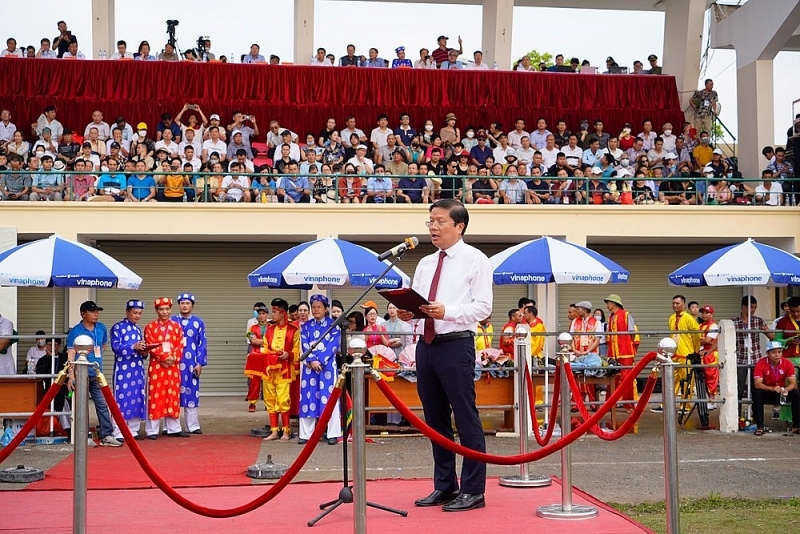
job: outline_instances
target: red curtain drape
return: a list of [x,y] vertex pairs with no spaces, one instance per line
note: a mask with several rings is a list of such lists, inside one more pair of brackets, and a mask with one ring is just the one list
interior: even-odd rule
[[552,126],[559,117],[565,119],[570,129],[577,130],[581,119],[603,119],[607,131],[619,132],[624,121],[633,123],[635,133],[644,119],[652,119],[656,130],[668,120],[678,129],[683,117],[673,76],[593,75],[491,71],[445,71],[222,64],[155,62],[84,61],[8,59],[0,59],[0,106],[11,110],[16,126],[30,136],[29,126],[48,105],[56,105],[61,123],[81,133],[96,108],[102,111],[110,124],[117,115],[123,115],[129,123],[155,123],[163,112],[177,113],[185,103],[199,104],[207,115],[219,112],[225,125],[236,109],[256,116],[263,132],[272,118],[300,134],[320,131],[328,117],[336,118],[338,127],[343,129],[345,116],[355,115],[358,126],[369,134],[379,113],[387,113],[393,126],[402,112],[410,113],[412,126],[420,129],[426,119],[432,119],[438,128],[449,111],[458,116],[458,126],[485,125],[497,119],[509,130],[517,117],[525,118],[529,130],[535,127],[537,117],[545,117]]

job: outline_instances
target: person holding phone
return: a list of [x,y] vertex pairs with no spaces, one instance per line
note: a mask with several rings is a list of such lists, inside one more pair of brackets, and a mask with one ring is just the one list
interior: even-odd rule
[[68,51],[69,45],[73,37],[71,31],[67,29],[67,23],[62,20],[57,23],[59,34],[53,39],[53,47],[57,52],[57,57],[60,59]]

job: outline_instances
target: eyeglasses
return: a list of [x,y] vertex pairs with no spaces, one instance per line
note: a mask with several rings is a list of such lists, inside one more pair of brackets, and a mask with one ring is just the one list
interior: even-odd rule
[[447,224],[451,224],[449,223],[455,224],[455,222],[453,221],[426,221],[425,224],[427,228],[433,228],[435,229],[440,228]]

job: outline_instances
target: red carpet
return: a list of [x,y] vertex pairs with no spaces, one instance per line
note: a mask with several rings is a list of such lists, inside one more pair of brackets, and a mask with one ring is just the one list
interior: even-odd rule
[[[147,458],[161,476],[173,487],[250,485],[253,481],[245,475],[247,467],[256,463],[262,440],[246,436],[224,435],[194,435],[189,438],[170,438],[163,435],[156,441],[146,440],[137,442],[145,453]],[[126,445],[118,448],[101,447],[88,450],[88,489],[131,489],[155,487],[143,471]],[[48,471],[44,480],[30,484],[27,490],[71,490],[73,486],[73,456],[70,455]]]
[[[518,489],[500,487],[496,479],[489,479],[487,486],[487,508],[461,513],[446,513],[437,508],[415,508],[413,500],[429,493],[432,487],[431,480],[384,480],[367,482],[367,500],[408,511],[410,515],[405,518],[379,510],[367,508],[367,531],[385,533],[434,532],[438,534],[474,532],[487,529],[496,532],[545,532],[549,534],[636,533],[652,532],[580,491],[575,490],[573,500],[577,504],[592,504],[600,508],[599,517],[591,520],[571,521],[544,520],[535,515],[538,506],[560,502],[560,486],[556,480],[550,487]],[[318,513],[318,504],[335,498],[341,485],[334,483],[301,483],[290,485],[271,502],[250,514],[229,519],[210,519],[192,514],[170,501],[157,489],[131,490],[95,490],[88,493],[87,530],[93,532],[124,530],[134,532],[154,532],[177,528],[192,532],[290,532],[307,530],[306,523]],[[72,510],[72,493],[64,491],[38,492],[2,491],[4,505],[16,513],[4,515],[2,529],[12,531],[71,532]],[[254,498],[267,489],[263,486],[184,488],[181,493],[197,503],[221,508],[237,506]],[[353,531],[353,505],[343,505],[326,517],[309,532],[338,534]],[[41,513],[43,501],[47,501],[47,513]]]

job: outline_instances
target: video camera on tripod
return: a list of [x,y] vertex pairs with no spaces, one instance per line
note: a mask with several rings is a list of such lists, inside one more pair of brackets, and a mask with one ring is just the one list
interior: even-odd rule
[[179,24],[179,20],[167,20],[166,23],[167,25],[168,43],[169,44],[174,47],[176,46],[176,41],[175,32],[176,28]]

